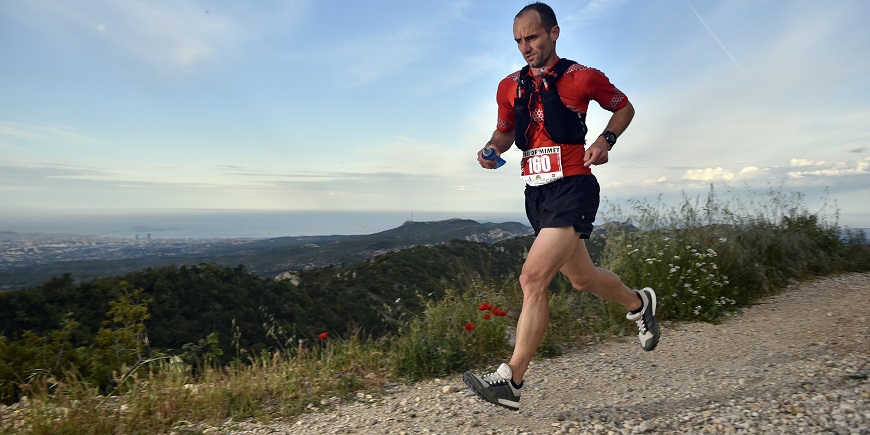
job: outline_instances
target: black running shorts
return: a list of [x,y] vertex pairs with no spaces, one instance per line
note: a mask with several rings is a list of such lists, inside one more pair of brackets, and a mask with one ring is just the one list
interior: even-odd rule
[[569,177],[541,186],[525,186],[525,205],[527,217],[534,230],[536,236],[542,228],[553,228],[573,226],[580,238],[588,239],[591,234],[599,205],[600,187],[594,175],[582,175]]

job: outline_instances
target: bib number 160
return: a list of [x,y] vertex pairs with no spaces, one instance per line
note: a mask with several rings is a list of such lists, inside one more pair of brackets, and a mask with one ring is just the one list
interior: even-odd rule
[[542,155],[540,156],[535,156],[527,159],[528,171],[529,174],[550,172],[552,168],[550,156],[546,155]]

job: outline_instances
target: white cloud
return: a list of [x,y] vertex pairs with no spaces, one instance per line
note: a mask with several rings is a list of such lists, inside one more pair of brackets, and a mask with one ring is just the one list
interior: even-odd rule
[[68,51],[83,59],[91,58],[130,61],[140,67],[144,65],[158,71],[198,73],[204,66],[230,59],[241,53],[245,45],[264,33],[276,30],[278,20],[284,29],[293,24],[304,9],[307,1],[291,2],[281,6],[269,6],[271,10],[256,12],[251,5],[226,3],[205,6],[191,2],[133,0],[119,2],[108,0],[81,1],[71,0],[46,0],[38,2],[19,2],[14,13],[43,37],[48,37],[51,45],[72,47]]
[[0,123],[0,136],[12,137],[22,139],[39,139],[42,137],[40,135],[30,130],[25,129],[18,126],[7,123]]
[[694,169],[689,170],[683,175],[683,179],[695,181],[715,181],[720,180],[729,181],[734,179],[735,177],[734,173],[721,167],[715,168]]
[[763,170],[757,167],[753,166],[743,167],[739,172],[738,175],[739,178],[750,178],[763,171]]
[[4,137],[11,138],[22,143],[33,142],[50,143],[61,146],[65,145],[86,144],[95,144],[104,143],[104,141],[80,132],[73,127],[66,125],[38,122],[0,122],[0,140]]
[[861,161],[853,162],[846,162],[835,164],[828,164],[821,162],[815,166],[829,166],[829,168],[804,171],[791,171],[786,174],[791,178],[822,177],[837,177],[857,175],[870,175],[870,158]]
[[[666,176],[659,176],[661,177],[644,179],[636,182],[631,180],[617,181],[611,181],[607,182],[607,186],[616,187],[625,187],[630,188],[634,186],[638,186],[646,188],[654,188],[657,186],[666,186],[670,185],[670,179]],[[603,177],[599,177],[600,179]]]
[[746,166],[739,169],[735,169],[723,166],[685,170],[679,180],[671,181],[664,176],[658,179],[621,180],[617,183],[606,183],[612,187],[619,187],[619,195],[634,194],[641,192],[649,192],[653,189],[665,190],[696,189],[712,183],[730,183],[739,182],[757,188],[761,188],[772,183],[787,188],[804,189],[810,187],[818,188],[835,187],[837,191],[866,190],[870,187],[870,158],[852,159],[837,162],[809,162],[796,167],[793,160],[789,166],[772,166],[768,167]]

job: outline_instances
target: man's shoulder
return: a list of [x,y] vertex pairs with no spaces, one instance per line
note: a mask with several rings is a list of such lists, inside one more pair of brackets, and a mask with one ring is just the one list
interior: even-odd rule
[[497,87],[499,95],[506,97],[514,93],[518,85],[520,74],[520,70],[510,74],[500,80]]
[[564,72],[557,83],[561,94],[562,90],[567,93],[578,92],[585,94],[609,82],[609,80],[603,72],[595,68],[578,63],[573,63]]
[[604,74],[599,70],[579,63],[575,62],[566,69],[564,76],[573,75],[581,75],[590,74]]
[[518,70],[514,72],[509,74],[500,81],[500,83],[504,83],[509,82],[515,83],[518,82],[521,74],[521,70]]

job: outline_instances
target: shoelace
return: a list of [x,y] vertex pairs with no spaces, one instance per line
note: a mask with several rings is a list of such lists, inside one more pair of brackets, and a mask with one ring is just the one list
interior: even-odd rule
[[[492,372],[481,377],[489,384],[492,385],[500,385],[505,384],[508,382],[497,372]],[[489,379],[496,377],[494,376],[498,376],[498,380],[491,380]]]
[[645,322],[645,318],[644,313],[645,315],[646,307],[643,301],[641,306],[640,313],[640,317],[636,320],[635,321],[636,325],[639,330],[640,333],[644,333],[648,330],[647,326]]
[[647,331],[648,329],[646,325],[645,320],[643,316],[642,316],[637,320],[635,322],[640,332],[643,333]]

